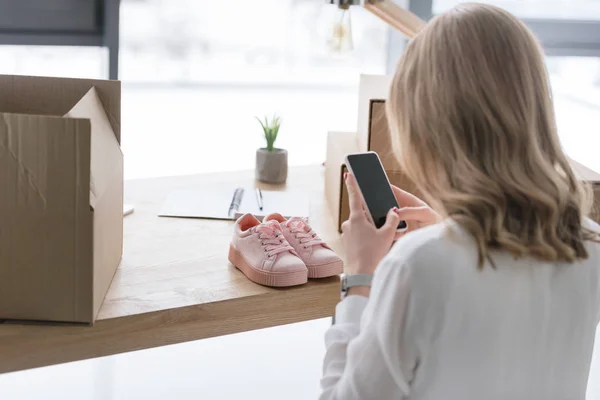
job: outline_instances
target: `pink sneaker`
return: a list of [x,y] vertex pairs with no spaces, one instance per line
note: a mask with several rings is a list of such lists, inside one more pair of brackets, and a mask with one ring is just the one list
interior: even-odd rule
[[280,224],[275,221],[262,223],[251,214],[245,214],[236,221],[233,237],[229,252],[229,261],[253,282],[267,286],[280,287],[299,285],[307,282],[307,267],[293,248],[284,237]]
[[277,221],[280,225],[284,235],[287,240],[293,247],[307,266],[309,278],[322,278],[337,275],[343,273],[343,262],[339,256],[314,232],[305,219],[298,217],[293,217],[287,220],[281,215],[276,213],[265,217],[264,221],[272,222]]

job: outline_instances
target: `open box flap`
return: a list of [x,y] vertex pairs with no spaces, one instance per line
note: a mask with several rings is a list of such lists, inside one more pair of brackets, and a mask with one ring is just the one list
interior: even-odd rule
[[70,110],[91,88],[95,87],[116,137],[120,143],[121,107],[121,81],[45,77],[14,75],[0,75],[0,111],[6,113],[57,116],[62,116]]
[[97,204],[100,200],[117,173],[121,172],[122,159],[122,155],[119,144],[104,109],[96,90],[93,86],[70,111],[64,116],[71,118],[89,119],[91,124],[91,152],[90,175],[90,206],[95,209]]
[[572,168],[573,168],[574,172],[578,179],[589,182],[591,184],[600,184],[600,173],[594,171],[569,157],[567,158],[570,163]]

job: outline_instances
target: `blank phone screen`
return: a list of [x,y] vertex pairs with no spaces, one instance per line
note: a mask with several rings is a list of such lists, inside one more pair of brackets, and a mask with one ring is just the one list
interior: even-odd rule
[[[378,156],[374,153],[363,153],[361,154],[348,155],[347,159],[351,170],[356,178],[359,187],[362,193],[369,211],[377,228],[379,228],[385,224],[387,214],[390,210],[398,205],[382,165]],[[398,227],[400,229],[406,228],[406,221],[401,221]]]

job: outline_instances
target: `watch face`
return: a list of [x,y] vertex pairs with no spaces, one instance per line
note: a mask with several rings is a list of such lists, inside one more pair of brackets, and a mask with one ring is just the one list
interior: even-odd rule
[[341,278],[341,287],[342,291],[346,291],[347,289],[347,277],[344,273]]
[[347,279],[345,274],[344,273],[341,277],[341,296],[340,294],[341,299],[344,299],[346,295],[347,291]]

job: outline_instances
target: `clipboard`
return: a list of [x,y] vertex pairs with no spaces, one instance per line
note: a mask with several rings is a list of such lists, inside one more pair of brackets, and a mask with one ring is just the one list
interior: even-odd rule
[[163,217],[194,218],[224,220],[234,220],[247,213],[251,213],[261,220],[267,215],[274,213],[281,213],[286,219],[295,216],[309,218],[310,203],[306,193],[290,191],[261,191],[262,197],[262,211],[259,204],[260,200],[255,188],[247,188],[240,187],[231,189],[182,189],[171,192],[168,196],[158,216]]

